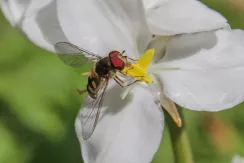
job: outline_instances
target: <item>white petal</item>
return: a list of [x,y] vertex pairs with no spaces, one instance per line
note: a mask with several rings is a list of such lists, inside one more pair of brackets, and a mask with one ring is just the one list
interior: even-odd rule
[[151,38],[151,35],[147,26],[144,14],[143,6],[141,0],[116,0],[118,1],[110,0],[106,1],[104,0],[96,1],[92,0],[86,1],[88,0],[68,0],[58,0],[58,10],[59,18],[62,27],[64,31],[70,42],[100,55],[105,56],[112,50],[116,49],[121,51],[126,49],[126,55],[133,57],[140,52],[142,54]]
[[20,20],[23,15],[24,15],[25,11],[25,10],[28,6],[29,3],[30,5],[30,0],[21,0],[23,1],[17,0],[2,0],[0,3],[1,9],[2,7],[3,12],[7,18],[13,25]]
[[103,107],[107,108],[107,110],[103,111],[100,117],[100,119],[92,135],[88,140],[82,141],[81,128],[80,124],[82,120],[77,117],[76,122],[76,132],[82,146],[82,155],[85,162],[86,163],[147,163],[151,161],[159,146],[163,130],[163,114],[159,106],[154,101],[154,99],[149,91],[146,87],[138,85],[133,87],[132,91],[123,101],[120,97],[120,95],[124,89],[120,88],[117,84],[110,89],[109,89],[106,95]]
[[180,70],[166,71],[161,71],[160,74],[164,83],[165,94],[178,104],[189,109],[196,110],[218,111],[224,109],[230,108],[244,101],[244,35],[244,31],[240,30],[235,30],[231,31],[227,30],[218,30],[218,31],[198,33],[199,34],[187,34],[173,37],[173,39],[169,42],[164,62],[160,63],[159,66],[168,67],[180,67]]
[[0,3],[1,7],[3,10],[7,18],[8,18],[12,25],[19,29],[21,31],[32,41],[39,46],[48,50],[54,51],[53,45],[57,42],[61,40],[67,40],[65,36],[60,27],[57,17],[56,0],[5,0]]
[[240,155],[236,155],[232,158],[231,163],[243,163],[244,160],[243,157],[240,156]]
[[204,31],[209,31],[215,29],[222,28],[228,26],[226,19],[221,15],[215,11],[210,9],[206,6],[200,2],[195,0],[157,0],[151,1],[151,3],[147,3],[147,6],[144,5],[147,10],[146,15],[149,25],[151,32],[157,35],[172,35],[184,33],[192,33]]
[[171,0],[143,0],[143,4],[146,11],[154,8],[156,8],[161,4],[169,1]]
[[[169,39],[170,41],[171,36],[155,36],[149,44],[147,48],[149,49],[153,48],[155,51],[155,53],[153,59],[153,63],[156,62],[160,61],[164,56],[166,51],[166,47],[168,43]],[[151,71],[149,70],[153,65],[154,64],[150,65],[149,66],[148,70]]]

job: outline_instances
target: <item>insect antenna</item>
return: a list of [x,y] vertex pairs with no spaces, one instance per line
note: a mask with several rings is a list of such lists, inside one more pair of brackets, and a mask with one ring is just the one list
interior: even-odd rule
[[121,54],[123,55],[126,51],[124,49]]

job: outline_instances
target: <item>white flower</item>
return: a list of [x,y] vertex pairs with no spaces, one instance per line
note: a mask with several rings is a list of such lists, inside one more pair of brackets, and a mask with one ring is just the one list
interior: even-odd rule
[[[30,39],[38,45],[49,50],[53,50],[53,45],[60,41],[67,41],[95,53],[105,56],[112,50],[126,50],[126,55],[136,59],[146,50],[147,46],[160,47],[165,56],[149,69],[159,76],[164,88],[165,102],[169,102],[168,98],[180,105],[189,109],[195,110],[218,111],[232,107],[243,101],[244,97],[244,32],[240,30],[229,30],[226,21],[221,15],[195,0],[144,0],[145,14],[140,0],[99,0],[93,1],[79,0],[16,0],[1,1],[1,6],[6,16],[14,26],[20,29]],[[159,146],[164,126],[163,115],[146,85],[135,84],[130,93],[123,101],[120,97],[123,89],[111,81],[103,106],[104,111],[94,132],[90,139],[83,142],[81,132],[81,120],[78,115],[76,122],[76,131],[82,147],[82,155],[85,162],[90,163],[147,163],[151,161]],[[158,37],[150,43],[152,33],[163,36],[170,35],[176,35],[171,37]],[[168,71],[159,70],[163,68],[181,68]],[[159,54],[155,58],[161,58]]]
[[243,157],[240,156],[240,155],[236,155],[232,158],[231,163],[244,163],[244,161]]

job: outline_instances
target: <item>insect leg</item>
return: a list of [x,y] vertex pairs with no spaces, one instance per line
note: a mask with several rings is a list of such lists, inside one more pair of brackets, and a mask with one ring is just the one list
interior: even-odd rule
[[130,77],[129,79],[122,81],[125,83],[127,83],[133,80],[134,79],[136,79],[134,77]]
[[129,86],[141,80],[137,80],[133,81],[133,82],[126,85],[124,85],[124,87]]
[[120,71],[117,71],[124,76],[128,76],[126,74]]
[[132,68],[127,69],[125,73],[125,76],[127,76],[129,70],[135,69],[133,68],[135,67],[130,67]]
[[116,75],[115,74],[115,78],[121,83],[123,83],[125,82],[121,79]]
[[86,90],[82,90],[77,88],[76,90],[77,90],[80,95],[81,95],[86,92],[88,91]]
[[113,77],[113,79],[117,82],[115,83],[119,84],[123,89],[124,87],[123,83],[124,85],[123,81],[116,76]]
[[80,75],[84,76],[91,76],[91,72],[85,72]]
[[[139,81],[141,80],[136,80],[128,84],[125,84],[125,82],[121,80],[118,76],[114,76],[114,80],[123,88],[131,85]],[[126,82],[128,82],[133,79],[135,78],[131,78]]]

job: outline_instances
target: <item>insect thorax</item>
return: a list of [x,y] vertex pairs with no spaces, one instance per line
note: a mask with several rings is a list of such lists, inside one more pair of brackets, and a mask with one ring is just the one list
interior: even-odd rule
[[102,77],[106,77],[113,68],[112,69],[111,63],[109,57],[106,57],[100,60],[96,63],[95,70],[98,76]]

